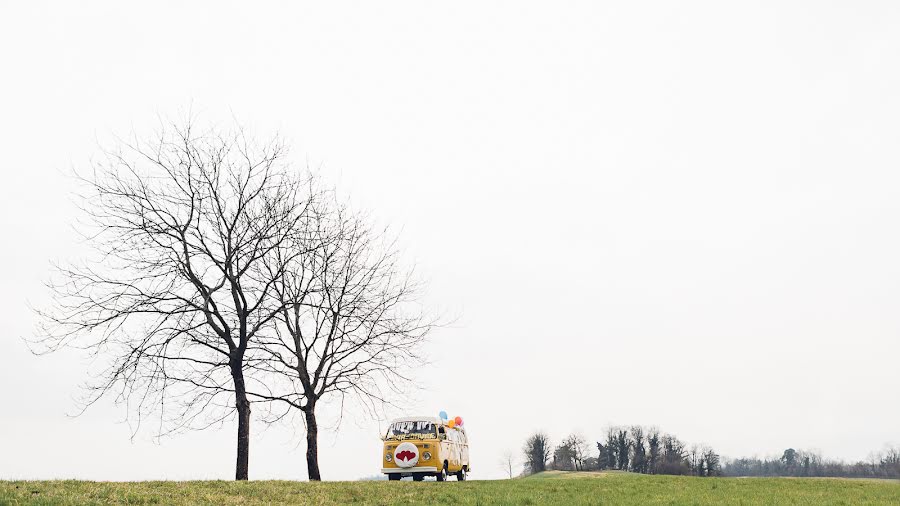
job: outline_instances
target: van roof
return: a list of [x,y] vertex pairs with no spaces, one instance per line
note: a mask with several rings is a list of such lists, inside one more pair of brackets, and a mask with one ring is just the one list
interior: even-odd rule
[[391,424],[399,422],[420,421],[425,421],[433,423],[439,425],[442,423],[442,420],[436,417],[424,416],[408,416],[394,419],[390,422]]
[[[446,425],[446,421],[443,420],[437,417],[429,416],[410,416],[398,418],[391,420],[390,425],[398,422],[423,421],[431,422],[436,425]],[[465,427],[455,427],[460,430],[465,431]]]

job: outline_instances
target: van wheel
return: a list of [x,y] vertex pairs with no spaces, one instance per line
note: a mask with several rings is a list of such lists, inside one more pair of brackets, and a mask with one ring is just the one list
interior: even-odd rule
[[467,477],[467,473],[466,468],[464,465],[458,473],[456,473],[457,481],[465,481]]
[[448,475],[447,468],[447,464],[445,463],[444,465],[437,475],[436,474],[437,481],[442,482],[447,481]]
[[413,477],[413,481],[423,481],[425,476],[421,474],[414,474]]
[[388,480],[391,481],[398,481],[401,479],[401,475],[398,473],[390,473],[392,474],[388,474]]

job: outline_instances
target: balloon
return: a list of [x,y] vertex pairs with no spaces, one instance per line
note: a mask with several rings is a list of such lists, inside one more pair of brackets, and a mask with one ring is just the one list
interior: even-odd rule
[[449,420],[447,423],[448,427],[453,428],[455,425],[455,420]]
[[456,416],[458,417],[455,417],[455,425],[458,426],[462,426],[463,424],[463,420],[460,416]]
[[446,412],[444,411],[440,411],[439,416],[442,420],[447,420],[448,418],[448,416]]

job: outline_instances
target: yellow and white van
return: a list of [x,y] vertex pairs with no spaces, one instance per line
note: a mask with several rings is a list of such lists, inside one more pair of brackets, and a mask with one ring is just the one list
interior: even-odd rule
[[465,427],[452,427],[439,418],[429,417],[410,417],[393,420],[383,438],[382,465],[382,473],[387,474],[390,480],[399,480],[403,477],[411,476],[414,481],[421,481],[427,476],[435,476],[438,481],[446,481],[451,474],[455,474],[458,481],[465,481],[470,468],[468,443]]

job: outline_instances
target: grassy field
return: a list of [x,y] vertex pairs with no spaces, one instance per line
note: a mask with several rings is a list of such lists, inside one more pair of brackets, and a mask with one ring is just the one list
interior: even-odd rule
[[641,505],[648,504],[736,504],[755,505],[784,504],[807,505],[834,504],[850,505],[869,504],[900,504],[900,481],[769,478],[703,478],[635,475],[623,473],[571,473],[549,472],[527,478],[498,481],[472,481],[461,483],[363,481],[314,483],[275,481],[227,482],[146,482],[122,483],[71,481],[0,481],[0,504],[38,504],[57,505],[80,504],[326,504],[438,504],[447,506],[505,504],[525,505],[554,504],[564,505],[579,504]]

